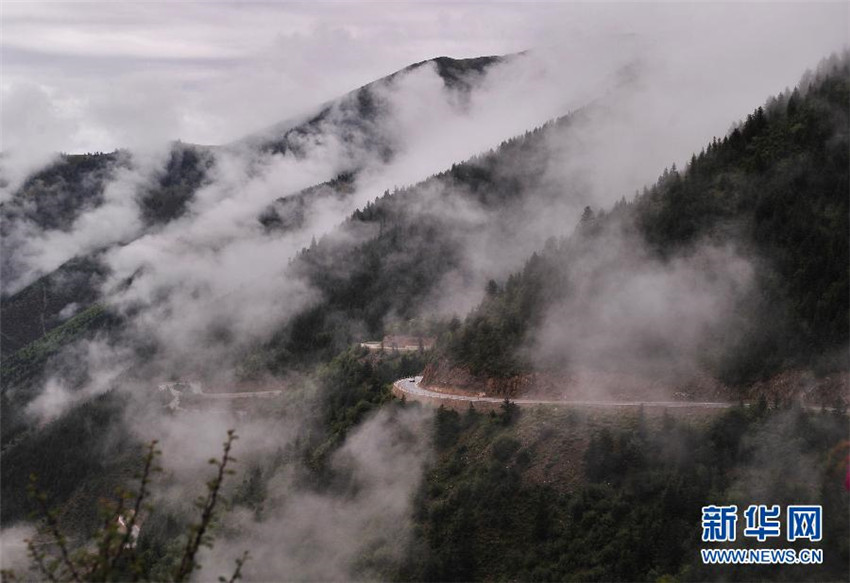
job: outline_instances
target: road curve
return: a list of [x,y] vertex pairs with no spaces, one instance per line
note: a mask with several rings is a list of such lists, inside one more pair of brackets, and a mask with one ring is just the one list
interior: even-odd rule
[[[549,405],[584,407],[632,408],[637,407],[682,408],[724,409],[735,407],[737,403],[725,402],[667,401],[614,401],[568,400],[524,399],[512,399],[511,402],[520,406]],[[403,378],[394,382],[394,389],[413,400],[433,403],[444,402],[451,404],[459,402],[498,404],[503,402],[505,398],[493,397],[480,397],[472,395],[461,395],[444,393],[430,390],[421,386],[421,376]]]

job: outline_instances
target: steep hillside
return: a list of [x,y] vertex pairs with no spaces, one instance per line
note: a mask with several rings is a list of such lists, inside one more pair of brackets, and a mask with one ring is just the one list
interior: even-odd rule
[[[378,80],[369,83],[322,107],[320,111],[306,120],[286,129],[287,123],[279,124],[246,140],[264,151],[283,154],[290,152],[297,156],[305,156],[305,145],[316,139],[325,139],[329,137],[328,126],[333,126],[333,134],[341,139],[344,144],[376,153],[386,162],[394,155],[396,147],[392,137],[383,132],[379,120],[391,114],[387,92],[392,91],[400,77],[423,67],[432,65],[447,89],[457,93],[462,98],[475,86],[490,66],[504,61],[508,57],[488,56],[468,59],[454,59],[447,57],[440,57],[419,62]],[[349,172],[357,170],[352,167],[345,170]]]
[[[154,183],[130,194],[142,220],[138,236],[72,259],[2,300],[2,522],[19,526],[38,505],[25,495],[29,474],[35,471],[75,544],[84,545],[101,522],[96,507],[137,470],[144,440],[160,438],[166,467],[138,540],[139,573],[155,581],[167,578],[184,543],[179,534],[194,521],[186,492],[206,491],[208,448],[230,426],[241,436],[235,474],[221,493],[216,552],[203,555],[204,572],[233,549],[257,551],[259,559],[247,564],[246,579],[271,580],[286,572],[323,580],[846,580],[850,556],[844,479],[848,418],[842,406],[816,412],[791,403],[799,387],[846,386],[848,327],[848,163],[850,60],[844,58],[759,109],[726,136],[634,198],[575,218],[588,198],[581,171],[562,172],[595,119],[613,112],[604,98],[409,187],[395,188],[352,212],[314,217],[322,204],[333,206],[356,192],[364,155],[379,164],[393,160],[395,144],[374,127],[394,76],[355,91],[305,122],[234,146],[254,149],[243,167],[212,149],[178,145]],[[825,562],[815,567],[710,569],[699,562],[699,512],[705,504],[761,502],[823,505]],[[509,396],[567,390],[575,378],[591,379],[591,388],[674,388],[694,396],[707,387],[728,399],[755,401],[719,411],[709,409],[519,408],[506,399],[497,412],[435,410],[392,397],[391,382],[423,370],[428,382]],[[349,152],[326,180],[269,203],[274,183],[226,182],[221,191],[205,192],[216,172],[260,176],[271,160],[297,160],[327,135],[328,123]],[[62,230],[103,197],[110,174],[136,167],[120,153],[86,158],[95,178],[74,175],[66,157],[48,178],[75,195],[44,217],[44,229]],[[275,386],[275,397],[246,406],[189,394],[178,409],[169,408],[172,380],[200,386],[209,377],[235,393],[247,384]],[[419,63],[396,75],[432,64],[447,88],[462,96],[498,58],[457,61],[443,58]],[[359,341],[412,330],[440,336],[435,352],[368,351]],[[8,208],[22,222],[31,209],[20,195]],[[306,245],[305,224],[326,233]],[[218,212],[200,219],[204,194]],[[464,321],[449,316],[477,305]]]
[[[288,267],[322,293],[318,302],[300,314],[263,349],[262,359],[275,371],[307,359],[324,358],[338,352],[353,341],[365,337],[380,337],[389,321],[408,321],[421,315],[426,304],[440,294],[446,274],[475,281],[473,267],[467,262],[470,246],[500,239],[506,246],[513,236],[517,242],[544,239],[542,232],[521,234],[524,225],[548,205],[573,204],[579,190],[550,182],[546,169],[553,153],[548,144],[570,135],[571,129],[586,114],[577,112],[506,142],[490,152],[455,166],[414,186],[388,192],[352,215],[340,228],[304,250]],[[266,219],[273,226],[279,221],[272,216]]]
[[[506,409],[495,415],[439,409],[432,428],[437,457],[427,469],[414,506],[415,536],[394,579],[455,581],[490,580],[599,581],[668,580],[675,581],[844,580],[848,573],[848,498],[842,488],[844,466],[835,456],[848,429],[846,416],[795,410],[735,409],[718,416],[599,411],[595,413],[541,408],[522,412]],[[699,519],[701,506],[720,500],[745,506],[759,495],[782,504],[804,499],[824,506],[825,532],[824,564],[816,566],[787,566],[780,570],[762,566],[706,566],[699,561]],[[783,539],[776,547],[789,545]]]
[[[394,114],[387,99],[403,75],[430,65],[451,93],[459,98],[471,91],[490,66],[504,61],[500,56],[458,60],[442,57],[416,64],[364,86],[324,106],[314,117],[287,129],[276,127],[240,143],[216,148],[173,143],[163,166],[148,177],[140,162],[128,152],[82,155],[63,155],[54,164],[30,177],[11,199],[1,205],[3,246],[2,271],[4,289],[0,302],[4,324],[0,351],[5,358],[40,338],[70,318],[104,300],[102,288],[110,272],[103,260],[104,253],[155,232],[185,215],[197,190],[215,181],[219,155],[248,156],[259,174],[270,158],[288,155],[299,159],[328,141],[343,140],[348,150],[330,181],[295,192],[279,192],[281,198],[257,216],[271,237],[303,227],[306,215],[328,199],[342,199],[353,192],[357,172],[378,161],[389,162],[400,137],[385,127]],[[128,212],[138,214],[139,222],[118,238],[97,239],[79,255],[61,263],[56,270],[35,278],[41,271],[27,264],[38,239],[64,234],[70,243],[77,219],[93,210],[103,210],[107,202],[121,208],[122,218]],[[107,201],[104,192],[117,178],[119,171],[140,173],[111,195],[115,200]],[[108,222],[113,218],[110,210],[97,219]]]
[[[340,158],[344,166],[328,179],[349,175],[378,160],[388,162],[403,137],[387,130],[386,122],[394,116],[389,98],[404,75],[430,65],[449,91],[462,101],[477,84],[491,66],[505,61],[505,57],[492,56],[469,59],[438,58],[420,62],[366,85],[324,105],[317,113],[300,122],[279,124],[259,134],[236,143],[215,148],[176,142],[170,146],[163,167],[156,172],[153,182],[132,195],[137,198],[143,220],[148,227],[164,223],[182,216],[195,191],[207,181],[217,152],[242,149],[247,145],[257,156],[288,153],[302,158],[318,145],[339,139],[349,150]],[[128,150],[109,153],[62,155],[53,163],[29,177],[0,208],[4,245],[7,249],[2,266],[6,282],[15,280],[13,231],[22,223],[29,223],[41,230],[68,230],[82,213],[98,207],[104,203],[103,189],[119,168],[127,169],[139,163]]]
[[[426,371],[425,384],[451,384],[453,375],[474,388],[484,387],[491,378],[508,388],[532,372],[549,372],[567,378],[585,373],[645,375],[653,383],[680,366],[691,369],[668,383],[694,386],[702,375],[733,384],[749,383],[793,368],[822,371],[845,369],[848,334],[848,190],[848,108],[850,104],[850,61],[835,58],[793,91],[770,100],[721,140],[714,140],[682,170],[666,169],[655,185],[630,200],[624,199],[608,211],[587,211],[572,236],[551,243],[527,262],[524,269],[502,283],[490,282],[484,302],[461,324],[456,322],[439,342],[443,363]],[[644,292],[651,289],[665,304],[646,304]]]
[[[343,225],[281,268],[320,291],[319,301],[287,323],[267,345],[250,358],[249,372],[268,369],[282,373],[290,365],[329,358],[363,336],[381,336],[387,319],[405,321],[420,315],[425,301],[434,297],[443,276],[453,272],[474,281],[473,267],[467,264],[467,247],[492,238],[522,231],[526,215],[533,217],[539,208],[564,198],[572,191],[550,181],[545,171],[553,151],[546,144],[569,135],[572,126],[585,115],[579,112],[507,141],[488,153],[460,164],[415,186],[388,192],[352,215]],[[63,321],[59,314],[73,303],[79,313],[101,301],[100,290],[106,274],[95,255],[67,263],[53,274],[40,279],[3,302],[2,307],[10,322],[8,346],[19,347],[34,341]],[[258,217],[270,240],[298,226],[317,200],[337,196],[352,185],[353,176],[349,174],[284,199]],[[37,378],[38,367],[30,367],[27,382]],[[529,233],[524,236],[534,242],[542,239],[541,233]],[[59,288],[54,282],[78,282]],[[450,209],[464,209],[459,214]]]

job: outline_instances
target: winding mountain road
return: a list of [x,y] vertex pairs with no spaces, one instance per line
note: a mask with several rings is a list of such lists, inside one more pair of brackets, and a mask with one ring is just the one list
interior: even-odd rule
[[[736,403],[726,402],[666,401],[609,401],[575,400],[519,399],[511,399],[512,403],[520,406],[553,405],[585,407],[628,408],[643,407],[678,408],[726,409],[736,406]],[[504,403],[504,398],[444,393],[431,390],[421,386],[422,376],[402,378],[394,382],[394,392],[399,396],[404,395],[407,399],[434,404],[457,404],[461,402],[496,404]]]

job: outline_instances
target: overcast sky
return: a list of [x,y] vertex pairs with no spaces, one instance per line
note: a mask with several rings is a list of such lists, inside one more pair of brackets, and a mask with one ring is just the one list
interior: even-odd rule
[[[62,3],[2,2],[2,76],[2,149],[93,151],[177,138],[196,143],[223,143],[309,110],[320,103],[409,64],[437,56],[468,57],[555,46],[606,46],[617,51],[619,38],[638,37],[663,52],[675,53],[695,43],[708,49],[694,54],[694,75],[715,74],[718,68],[732,63],[728,83],[750,82],[761,98],[795,82],[804,69],[848,42],[848,6],[847,2],[770,4],[504,3],[403,3],[399,2],[293,3],[160,2]],[[712,59],[710,47],[718,46],[718,60]]]

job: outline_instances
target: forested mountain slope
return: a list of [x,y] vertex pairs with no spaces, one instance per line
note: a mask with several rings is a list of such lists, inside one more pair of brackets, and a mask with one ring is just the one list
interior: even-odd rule
[[[452,365],[456,375],[506,380],[542,371],[566,374],[580,366],[613,371],[653,359],[670,369],[681,355],[676,322],[666,328],[663,321],[680,316],[679,327],[688,325],[688,316],[706,307],[693,298],[725,278],[730,283],[710,298],[713,312],[695,324],[701,328],[694,342],[699,354],[692,365],[730,384],[746,383],[792,368],[823,370],[845,369],[848,338],[848,191],[848,109],[850,105],[850,64],[847,59],[833,59],[793,91],[770,100],[722,139],[713,141],[682,170],[666,169],[655,185],[630,200],[624,199],[608,211],[587,211],[572,236],[551,243],[504,283],[491,282],[484,302],[461,324],[457,324],[439,341],[443,364],[432,366],[425,382],[450,382]],[[657,309],[642,303],[639,282],[648,281],[667,303]],[[619,299],[610,295],[612,272],[631,295]],[[647,310],[649,320],[629,328],[636,311]],[[681,284],[681,279],[707,278],[699,290]],[[552,336],[554,325],[576,337],[574,342]],[[581,348],[601,338],[592,356]],[[730,274],[730,265],[738,262],[743,274]],[[629,343],[612,340],[617,335],[629,336]],[[619,320],[598,324],[613,313]]]
[[[410,187],[389,191],[358,211],[338,229],[305,249],[288,267],[322,293],[319,301],[293,319],[261,352],[262,358],[273,370],[281,370],[304,359],[327,358],[359,338],[382,336],[388,321],[410,321],[435,308],[436,302],[448,291],[446,276],[464,282],[453,289],[460,290],[476,281],[476,267],[470,263],[471,252],[487,244],[491,254],[508,247],[521,248],[545,239],[546,230],[527,232],[525,225],[538,221],[543,208],[563,212],[581,198],[581,189],[553,182],[547,171],[553,152],[551,145],[570,135],[573,126],[582,122],[586,112],[578,111],[504,143],[497,148]],[[560,226],[550,225],[554,232],[559,232]]]
[[[403,327],[442,335],[429,374],[459,369],[483,382],[590,368],[618,378],[669,373],[664,382],[701,374],[740,384],[793,368],[840,370],[847,341],[848,119],[850,72],[847,60],[834,61],[795,91],[772,101],[693,159],[685,170],[668,169],[653,187],[602,212],[587,208],[577,226],[573,210],[586,204],[580,173],[552,173],[574,135],[594,115],[610,113],[604,100],[524,134],[413,186],[386,191],[293,256],[285,253],[288,234],[303,224],[315,201],[345,196],[357,179],[349,172],[287,198],[247,221],[261,243],[238,258],[272,259],[246,286],[214,288],[211,278],[192,288],[195,264],[187,260],[167,287],[154,288],[152,303],[111,301],[144,282],[146,265],[117,281],[95,257],[78,258],[2,301],[3,318],[13,323],[12,353],[3,357],[3,526],[20,522],[36,507],[24,494],[29,473],[37,472],[64,526],[83,542],[99,524],[96,502],[133,476],[144,436],[153,435],[177,451],[158,487],[166,492],[146,514],[138,545],[143,570],[153,578],[168,572],[180,550],[179,533],[192,521],[184,493],[204,482],[201,436],[234,425],[246,444],[226,492],[217,536],[225,549],[258,550],[246,578],[269,581],[283,572],[328,579],[457,580],[490,579],[588,580],[847,579],[847,495],[841,488],[841,443],[848,433],[846,412],[769,408],[766,401],[720,414],[643,412],[632,415],[552,409],[520,411],[507,400],[499,413],[428,411],[391,397],[390,382],[421,372],[428,354],[375,353],[351,344]],[[709,503],[751,503],[756,494],[776,503],[824,504],[826,561],[815,570],[709,569],[698,563],[699,507]],[[160,381],[224,371],[230,388],[246,379],[278,388],[281,398],[231,412],[201,405],[173,411],[161,402]],[[226,317],[247,305],[275,332],[253,343],[238,343]],[[58,378],[66,390],[40,394],[71,400],[60,416],[32,416],[27,409],[39,390]],[[102,371],[82,340],[97,340],[112,375],[101,392],[83,392]],[[437,59],[444,83],[464,85],[462,71],[483,69],[490,60],[460,66]],[[162,188],[204,188],[204,172],[175,173]],[[133,326],[150,320],[178,338],[169,345]],[[209,316],[199,336],[183,335],[179,325],[192,325],[193,309]],[[202,366],[180,368],[179,340],[196,351]],[[304,540],[335,557],[333,571],[304,551]],[[482,297],[483,301],[463,322],[445,317]],[[290,282],[304,283],[309,301],[297,304]],[[190,301],[168,304],[169,294],[181,291]],[[176,246],[192,225],[165,242]],[[358,97],[351,112],[372,107]],[[217,255],[211,269],[225,271]]]
[[[262,150],[283,154],[291,152],[298,156],[306,155],[305,146],[313,139],[328,139],[328,125],[334,126],[334,136],[356,149],[377,153],[386,162],[394,155],[396,148],[393,138],[382,131],[381,118],[391,115],[387,92],[392,90],[399,77],[431,64],[447,89],[457,93],[460,99],[468,98],[468,93],[480,80],[490,66],[503,62],[509,57],[487,56],[467,59],[456,59],[440,57],[416,63],[385,77],[363,86],[324,106],[314,116],[286,130],[287,121],[246,139],[248,143],[254,144]],[[353,166],[345,171],[357,170]],[[282,136],[274,136],[282,131]]]
[[[3,323],[2,356],[12,358],[14,353],[103,300],[103,289],[110,272],[103,260],[104,253],[155,232],[186,215],[197,190],[217,179],[217,157],[231,150],[250,157],[260,173],[265,160],[289,155],[300,159],[326,142],[343,141],[348,149],[335,176],[331,175],[328,182],[293,193],[281,192],[278,202],[257,215],[259,220],[269,231],[270,237],[302,227],[307,213],[326,198],[342,198],[352,193],[357,172],[377,160],[389,161],[402,136],[395,136],[387,127],[394,115],[388,98],[403,75],[430,65],[451,93],[460,99],[474,88],[490,66],[504,61],[500,56],[458,60],[444,57],[421,62],[364,86],[324,106],[316,116],[285,130],[277,127],[239,143],[215,148],[178,143],[171,145],[164,167],[155,171],[148,181],[143,163],[124,150],[108,154],[62,155],[55,163],[29,178],[0,208],[4,251],[2,262],[4,291],[0,301]],[[79,247],[84,254],[71,258],[41,277],[33,277],[33,268],[26,265],[37,241],[55,235],[74,243],[75,222],[87,212],[102,210],[103,231],[109,233],[114,212],[103,205],[110,204],[122,214],[138,214],[139,220],[117,239],[95,237],[93,243]],[[124,180],[129,185],[109,194],[113,200],[106,200],[104,189]],[[20,381],[19,375],[5,375],[4,387]],[[14,284],[33,280],[23,287]]]
[[[553,152],[548,142],[570,135],[572,125],[584,119],[579,112],[507,141],[497,148],[418,184],[386,193],[354,214],[340,226],[289,262],[281,255],[280,267],[292,279],[304,279],[317,291],[315,303],[284,325],[272,339],[244,355],[238,374],[251,378],[296,369],[312,377],[353,341],[382,334],[385,324],[421,316],[440,296],[441,278],[454,271],[461,276],[461,286],[477,286],[477,266],[469,264],[468,249],[487,244],[516,245],[518,240],[504,240],[506,233],[518,237],[524,229],[523,217],[535,218],[541,209],[573,191],[556,183],[544,172]],[[67,349],[88,340],[131,349],[131,367],[120,379],[124,385],[150,387],[150,373],[144,365],[158,358],[157,347],[128,335],[127,315],[115,313],[99,293],[109,275],[95,257],[76,260],[4,300],[3,306],[26,344],[3,360],[3,436],[8,470],[25,477],[32,451],[43,452],[36,465],[39,473],[63,481],[52,469],[61,467],[58,459],[75,459],[77,448],[71,441],[58,447],[56,436],[81,424],[92,429],[92,437],[113,432],[127,438],[121,419],[112,417],[119,394],[113,391],[74,407],[68,417],[39,429],[24,410],[51,376],[68,382],[72,392],[90,380],[84,357]],[[333,381],[327,381],[319,422],[332,428],[330,444],[339,442],[343,430],[364,417],[365,413],[390,398],[383,385],[392,378],[415,373],[424,364],[418,359],[403,362],[377,381],[373,366],[356,364],[357,374],[349,378],[352,362],[344,357],[331,367]],[[4,510],[6,516],[17,518],[25,514],[20,482],[4,472],[7,497],[18,501]],[[283,226],[262,215],[256,219],[271,241],[287,230],[286,221],[298,223],[298,208],[286,213]],[[347,176],[303,192],[290,204],[310,207],[309,197],[324,196],[322,190],[344,188],[351,178]],[[118,472],[128,457],[99,454],[87,459],[97,466]],[[86,490],[85,482],[62,482],[61,497]],[[540,244],[545,235],[533,232],[523,242],[528,250]],[[304,445],[329,452],[322,429],[318,444],[308,439]],[[68,319],[57,315],[71,303],[78,304]],[[95,430],[91,420],[103,416],[112,419]]]
[[[471,408],[465,413],[439,409],[434,422],[433,439],[438,453],[416,497],[414,514],[417,530],[395,579],[458,581],[507,579],[511,580],[582,581],[677,580],[688,581],[841,580],[847,576],[847,496],[841,485],[843,466],[834,456],[848,428],[846,415],[795,410],[735,409],[720,415],[688,417],[672,414],[595,412],[541,408],[518,411],[504,408],[498,415],[485,415]],[[758,494],[784,504],[801,498],[824,506],[824,564],[816,566],[785,566],[780,570],[758,565],[708,566],[699,561],[699,529],[694,527],[702,506],[718,499],[745,506]]]
[[[169,146],[162,167],[154,169],[148,180],[131,185],[129,189],[105,190],[121,177],[146,170],[141,169],[146,165],[127,151],[61,156],[46,168],[34,174],[0,206],[0,228],[4,249],[1,267],[4,281],[1,300],[5,304],[11,295],[18,292],[28,276],[25,270],[26,257],[18,256],[30,252],[26,245],[29,239],[37,239],[47,233],[72,233],[76,221],[85,213],[104,208],[105,204],[133,208],[139,215],[138,228],[128,233],[125,240],[93,242],[90,249],[82,248],[87,254],[112,244],[123,243],[149,229],[155,228],[183,215],[195,191],[204,184],[207,172],[213,164],[213,154],[210,148],[176,142]],[[104,213],[102,220],[115,219],[114,215]],[[104,225],[104,231],[109,233],[109,225]],[[65,269],[74,269],[72,264]]]
[[[282,371],[289,366],[333,356],[355,340],[382,335],[387,319],[404,321],[419,316],[427,303],[439,300],[441,279],[449,274],[461,280],[461,289],[476,282],[475,266],[469,264],[469,250],[484,245],[516,246],[519,241],[531,249],[545,238],[542,232],[523,232],[526,221],[534,221],[547,205],[574,205],[582,190],[554,183],[545,171],[553,154],[550,144],[570,135],[572,125],[581,123],[586,114],[580,111],[505,142],[495,149],[414,186],[388,192],[355,213],[336,230],[280,268],[319,291],[318,301],[286,324],[272,340],[247,359],[247,372]],[[100,300],[99,289],[106,277],[96,255],[82,260],[75,260],[5,300],[3,308],[8,315],[10,340],[19,336],[33,342],[60,322],[59,311],[76,302],[76,313],[82,313]],[[290,197],[257,218],[271,238],[299,225],[299,214],[333,190],[345,189],[353,179],[349,174]],[[4,386],[33,382],[46,362],[38,350],[39,359],[10,357],[7,368],[13,364],[23,373],[6,375]],[[76,330],[81,335],[91,328],[98,320],[85,320]],[[276,209],[283,203],[288,211],[282,215]],[[59,287],[57,281],[79,284]]]
[[[170,145],[161,168],[155,169],[151,180],[122,195],[136,200],[144,227],[151,228],[182,217],[196,190],[214,178],[210,174],[218,152],[247,152],[260,163],[264,156],[276,154],[305,158],[315,149],[342,144],[343,152],[339,153],[339,166],[326,180],[349,179],[358,171],[375,163],[388,162],[405,140],[390,127],[397,113],[391,98],[406,75],[429,65],[444,84],[448,95],[462,104],[492,65],[505,62],[506,58],[493,56],[470,59],[454,59],[442,57],[421,62],[368,84],[322,106],[317,113],[300,122],[278,124],[258,134],[235,143],[217,147],[201,146],[177,142]],[[53,163],[29,177],[0,207],[5,252],[2,265],[4,277],[4,296],[9,295],[9,287],[18,277],[15,255],[19,237],[49,230],[70,231],[79,215],[104,205],[104,188],[115,179],[117,169],[136,169],[150,162],[126,151],[60,156]],[[308,188],[300,197],[311,195]],[[281,198],[292,193],[280,192]]]

